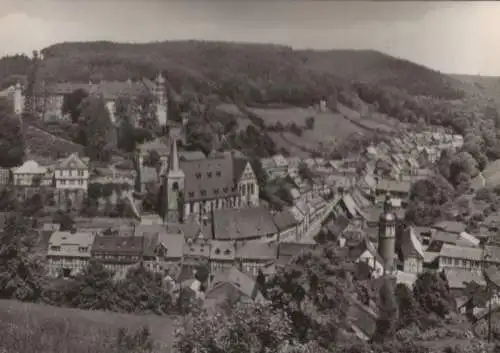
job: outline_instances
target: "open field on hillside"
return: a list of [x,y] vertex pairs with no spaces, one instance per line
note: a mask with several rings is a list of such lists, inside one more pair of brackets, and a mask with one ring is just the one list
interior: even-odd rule
[[307,158],[311,155],[310,154],[302,148],[298,147],[296,144],[292,144],[289,140],[284,138],[281,133],[275,132],[269,132],[268,134],[275,144],[277,150],[283,149],[287,151],[292,155],[301,157],[302,158]]
[[74,309],[67,309],[35,304],[27,304],[14,301],[0,300],[0,351],[30,353],[103,353],[116,352],[116,342],[118,330],[122,327],[135,332],[145,326],[149,327],[158,347],[163,347],[160,352],[168,352],[173,340],[174,323],[173,318],[153,316],[138,316],[95,311],[86,311]]
[[83,153],[83,146],[79,145],[67,140],[60,138],[38,128],[30,125],[26,130],[26,144],[32,154],[47,157],[57,157],[58,154],[66,154],[76,152]]
[[357,127],[367,131],[379,131],[389,133],[393,132],[397,121],[379,113],[374,113],[370,112],[369,117],[362,117],[362,114],[345,106],[338,104],[338,108],[339,112],[352,121],[357,124],[363,125],[361,127]]

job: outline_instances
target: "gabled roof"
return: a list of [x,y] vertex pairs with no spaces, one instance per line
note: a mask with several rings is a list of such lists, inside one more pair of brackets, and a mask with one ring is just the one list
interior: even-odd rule
[[227,284],[231,285],[234,288],[243,296],[250,299],[255,300],[263,301],[264,299],[262,295],[258,289],[257,283],[247,275],[240,271],[234,267],[228,270],[218,274],[214,276],[211,287],[206,294],[208,298],[215,289]]
[[411,256],[417,256],[422,259],[424,259],[424,251],[421,243],[413,227],[407,227],[404,231],[402,235],[401,244],[401,251],[404,259]]
[[447,244],[443,244],[440,253],[440,257],[446,257],[460,259],[465,259],[475,261],[481,261],[483,258],[483,250],[479,248],[469,247],[464,247],[455,245]]
[[278,244],[274,243],[265,242],[259,241],[249,241],[244,244],[237,247],[236,252],[236,257],[243,260],[270,260],[268,261],[276,260],[277,256]]
[[147,141],[141,144],[137,147],[138,149],[141,153],[146,153],[150,152],[155,151],[162,157],[167,156],[170,154],[170,139],[167,137],[160,137],[162,138],[157,138],[151,141]]
[[204,199],[212,199],[223,198],[237,194],[233,160],[232,156],[223,155],[209,158],[203,160],[189,161],[180,161],[180,169],[185,173],[185,182],[184,197],[187,202]]
[[144,238],[142,237],[128,237],[106,236],[100,236],[96,237],[92,247],[92,253],[97,252],[102,252],[118,254],[131,255],[142,255]]
[[235,259],[236,250],[233,242],[212,240],[211,242],[211,246],[210,259],[212,260],[227,261],[231,261]]
[[285,230],[297,225],[299,223],[290,209],[286,209],[280,212],[279,212],[274,215],[274,221],[279,231],[280,230]]
[[[56,231],[50,236],[48,244],[49,246],[47,256],[85,257],[90,257],[90,250],[93,243],[95,237],[92,233],[80,232],[73,233],[65,231]],[[67,246],[68,248],[61,251],[52,251],[51,248],[53,246],[61,246],[59,247]],[[86,251],[82,251],[78,248],[84,248]]]
[[232,209],[225,209],[215,210],[213,214],[214,230],[214,238],[220,240],[238,240],[252,238],[260,238],[267,235],[276,234],[278,230],[274,222],[273,217],[268,209],[263,207],[253,207],[255,208]]
[[47,172],[47,168],[40,166],[36,161],[30,160],[28,161],[27,161],[22,165],[16,168],[13,168],[12,172],[15,174],[44,174]]
[[69,156],[60,162],[55,166],[55,169],[88,169],[88,165],[83,162],[82,159],[80,159],[76,153],[74,153]]
[[159,233],[158,238],[158,244],[163,246],[167,251],[166,258],[182,258],[185,241],[184,234],[181,232],[173,232],[167,229],[166,232]]
[[448,282],[450,289],[465,289],[468,283],[475,283],[478,285],[482,286],[486,285],[486,281],[483,274],[481,270],[474,270],[458,268],[446,268],[443,270],[446,278]]

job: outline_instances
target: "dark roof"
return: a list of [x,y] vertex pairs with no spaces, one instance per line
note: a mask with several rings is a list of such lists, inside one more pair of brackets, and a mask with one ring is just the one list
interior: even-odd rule
[[349,257],[352,259],[356,259],[360,256],[367,250],[371,253],[380,264],[384,264],[383,260],[378,253],[378,252],[374,245],[367,237],[363,237],[361,241],[356,245],[349,248]]
[[462,232],[465,232],[466,228],[466,226],[464,223],[455,221],[442,221],[433,225],[432,228],[440,230],[449,233],[453,233],[458,234]]
[[113,253],[116,255],[124,254],[122,255],[142,255],[143,249],[143,245],[144,241],[143,237],[129,237],[107,236],[99,236],[95,238],[95,240],[91,252],[93,254],[99,252]]
[[214,211],[213,215],[214,229],[214,238],[220,240],[231,240],[254,238],[261,238],[261,237],[277,233],[278,230],[274,222],[273,217],[268,209],[263,207],[257,207],[253,208],[233,209],[221,209]]
[[247,259],[256,260],[275,260],[277,257],[277,251],[278,245],[275,243],[268,243],[260,241],[250,241],[236,248],[236,257],[243,260]]
[[230,196],[238,195],[237,185],[237,181],[234,175],[233,160],[231,156],[223,155],[225,156],[218,156],[201,160],[186,160],[180,161],[180,169],[185,173],[185,182],[184,197],[187,202],[198,200],[224,198]]
[[284,210],[280,212],[279,212],[274,215],[274,221],[276,225],[279,230],[285,230],[290,228],[298,224],[299,223],[295,218],[293,214],[287,209]]

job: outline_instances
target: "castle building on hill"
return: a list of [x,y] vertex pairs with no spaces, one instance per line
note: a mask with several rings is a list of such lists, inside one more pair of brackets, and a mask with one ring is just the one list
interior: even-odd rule
[[210,216],[212,211],[217,209],[255,207],[259,206],[259,185],[255,174],[248,159],[238,156],[232,152],[225,152],[215,153],[203,159],[191,159],[179,160],[176,138],[172,138],[168,164],[163,176],[164,210],[164,221],[171,223],[184,222],[187,217],[194,218],[200,222]]
[[[43,82],[39,83],[35,86],[35,95],[33,101],[35,113],[43,120],[60,120],[66,118],[62,112],[64,97],[79,89],[83,90],[92,95],[99,95],[103,97],[110,114],[111,120],[115,123],[115,104],[118,98],[126,96],[133,97],[137,97],[143,94],[152,94],[158,119],[159,125],[163,126],[167,125],[168,107],[165,79],[161,73],[152,81],[145,78],[135,81],[130,80],[124,81],[108,81],[81,83],[66,82],[64,83],[47,83]],[[22,114],[25,110],[26,101],[25,88],[18,82],[11,91],[12,91],[11,97],[14,104],[14,110],[16,114]]]

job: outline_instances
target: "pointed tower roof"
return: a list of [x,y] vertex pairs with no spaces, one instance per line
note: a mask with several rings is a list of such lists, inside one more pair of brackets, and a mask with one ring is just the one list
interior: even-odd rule
[[180,169],[179,162],[179,158],[177,146],[177,139],[174,135],[171,138],[171,144],[170,155],[169,155],[167,175],[169,177],[182,177],[184,176],[184,172]]
[[164,79],[162,72],[161,74],[161,70],[158,74],[157,79],[156,77],[156,82],[159,84],[164,84],[165,82],[165,77]]

